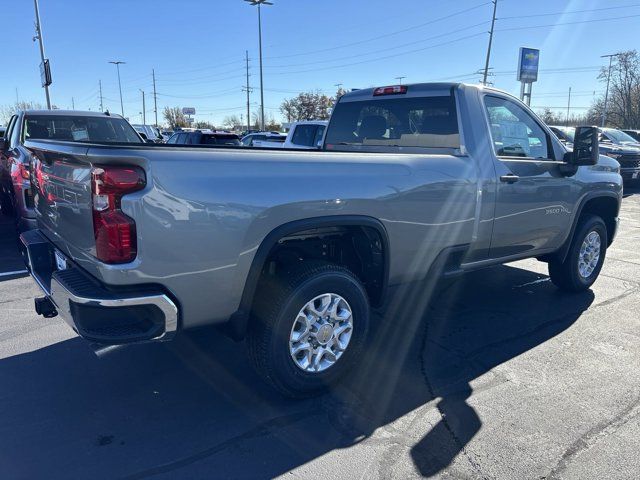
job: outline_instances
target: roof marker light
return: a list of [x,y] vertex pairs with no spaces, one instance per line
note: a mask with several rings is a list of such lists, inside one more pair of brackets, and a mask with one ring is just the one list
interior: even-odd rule
[[396,85],[394,86],[389,86],[376,88],[373,93],[373,96],[396,95],[401,94],[406,94],[409,88],[405,85]]

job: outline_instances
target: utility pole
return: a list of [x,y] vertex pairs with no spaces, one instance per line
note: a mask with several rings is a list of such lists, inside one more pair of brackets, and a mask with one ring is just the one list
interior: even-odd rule
[[399,81],[399,85],[402,85],[402,80],[407,77],[405,76],[397,76],[399,77],[394,77]]
[[621,53],[616,53],[614,54],[604,55],[600,58],[609,58],[609,63],[607,79],[607,83],[605,97],[603,115],[602,113],[601,127],[605,127],[606,119],[607,115],[608,101],[608,97],[610,82],[612,62],[613,57],[618,57]]
[[497,6],[498,0],[493,0],[494,7],[493,10],[492,22],[491,25],[489,42],[488,46],[485,66],[483,78],[483,85],[487,85],[487,80],[489,68],[491,51],[494,31],[494,28],[496,17]]
[[153,87],[154,106],[155,122],[155,126],[157,129],[158,125],[158,121],[157,100],[156,84],[155,75],[155,71],[156,70],[152,69]]
[[273,5],[273,3],[267,0],[246,0],[252,7],[257,5],[258,9],[259,52],[260,81],[261,109],[261,116],[260,120],[261,128],[264,132],[265,127],[264,104],[263,72],[262,42],[261,15],[261,5]]
[[100,106],[100,111],[102,112],[104,111],[103,104],[103,100],[102,87],[101,80],[99,80],[99,88]]
[[42,83],[45,90],[47,107],[51,111],[51,104],[49,88],[50,82],[51,84],[49,61],[45,55],[44,43],[41,25],[39,9],[38,0],[34,0],[36,21],[35,25],[36,29],[36,35],[33,40],[38,39],[41,57],[41,69],[43,69],[45,77],[45,81]]
[[567,108],[566,126],[568,127],[569,123],[570,110],[571,100],[571,87],[569,87],[568,103]]
[[71,97],[72,103],[72,110],[75,110],[75,105],[74,98],[73,96]]
[[246,105],[247,111],[247,131],[251,130],[250,122],[251,124],[250,111],[250,92],[251,90],[249,80],[250,75],[249,74],[249,61],[248,52],[246,49],[245,53],[246,71],[246,85],[244,89],[246,91],[247,101]]
[[16,98],[16,106],[19,102],[19,100],[18,87],[15,88]]
[[142,121],[143,125],[146,125],[146,110],[145,97],[145,93],[144,91],[140,89],[140,91],[142,94]]
[[121,113],[124,118],[124,112],[122,94],[121,81],[120,76],[119,65],[127,62],[119,61],[109,61],[109,63],[116,65],[117,69],[118,82],[119,88],[120,97],[121,109]]

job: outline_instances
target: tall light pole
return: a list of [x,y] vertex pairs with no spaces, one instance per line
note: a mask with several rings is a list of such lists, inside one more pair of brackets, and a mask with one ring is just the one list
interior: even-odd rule
[[260,84],[261,106],[261,130],[265,131],[264,99],[263,78],[262,42],[261,15],[261,5],[273,5],[273,3],[267,0],[244,0],[252,6],[257,6],[258,8],[259,51]]
[[144,90],[140,89],[140,91],[142,94],[142,121],[143,125],[146,125],[146,109],[145,98],[145,94]]
[[119,61],[109,61],[109,63],[116,65],[117,69],[118,82],[119,88],[120,99],[121,107],[121,113],[124,118],[124,112],[122,95],[121,82],[119,67],[120,64],[124,64],[127,62]]
[[399,85],[402,85],[402,80],[407,77],[405,76],[397,76],[399,77],[394,77],[399,81]]
[[33,40],[39,40],[39,46],[41,57],[41,70],[44,75],[43,84],[46,96],[47,108],[51,111],[51,103],[49,90],[49,86],[51,83],[51,77],[50,73],[49,60],[46,58],[45,53],[43,36],[41,26],[39,9],[38,0],[34,0],[36,22],[35,20],[36,35]]
[[607,79],[607,83],[605,97],[604,106],[601,123],[601,127],[605,127],[606,119],[607,115],[608,101],[608,97],[610,82],[612,63],[612,58],[617,57],[621,54],[619,52],[614,54],[604,55],[600,58],[609,58],[609,63]]
[[492,4],[494,4],[492,20],[490,32],[489,41],[487,52],[486,60],[483,77],[483,85],[487,85],[487,80],[489,69],[491,51],[494,31],[494,27],[496,18],[496,13],[498,0],[493,0]]

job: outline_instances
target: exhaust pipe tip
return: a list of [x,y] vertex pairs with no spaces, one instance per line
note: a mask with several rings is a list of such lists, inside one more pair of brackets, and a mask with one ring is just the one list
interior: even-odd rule
[[58,313],[53,303],[49,298],[45,297],[39,297],[34,299],[34,304],[36,313],[46,318],[52,318],[58,315]]

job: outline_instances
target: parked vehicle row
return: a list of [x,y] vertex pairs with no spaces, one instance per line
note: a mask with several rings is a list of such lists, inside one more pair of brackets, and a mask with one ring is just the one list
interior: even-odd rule
[[[637,181],[640,177],[640,144],[635,138],[620,130],[609,128],[598,128],[600,152],[618,161],[621,167],[621,174],[624,180],[629,181]],[[575,127],[555,126],[550,126],[551,129],[565,145],[572,149],[575,132]]]
[[577,127],[570,152],[527,106],[507,93],[488,87],[450,82],[369,88],[345,94],[337,101],[319,150],[254,149],[141,144],[111,145],[98,139],[81,146],[49,137],[27,137],[23,145],[33,162],[30,177],[37,228],[20,236],[28,268],[45,294],[36,301],[36,312],[48,317],[58,314],[79,334],[94,343],[109,345],[168,340],[178,331],[213,325],[223,327],[234,339],[246,339],[253,365],[263,378],[281,392],[294,396],[311,395],[335,382],[365,356],[372,307],[386,304],[393,286],[426,278],[444,277],[533,256],[548,263],[551,280],[561,289],[573,292],[588,289],[598,277],[608,248],[615,238],[623,187],[617,161],[599,154],[598,131],[595,127]]
[[[98,143],[107,144],[118,143],[141,144],[143,140],[133,127],[123,118],[118,115],[104,113],[55,110],[19,111],[10,118],[5,135],[0,140],[0,204],[3,214],[14,214],[19,230],[25,230],[36,227],[33,191],[30,180],[31,155],[24,142],[36,140],[83,143]],[[52,191],[47,194],[53,199],[64,196],[65,191]]]

